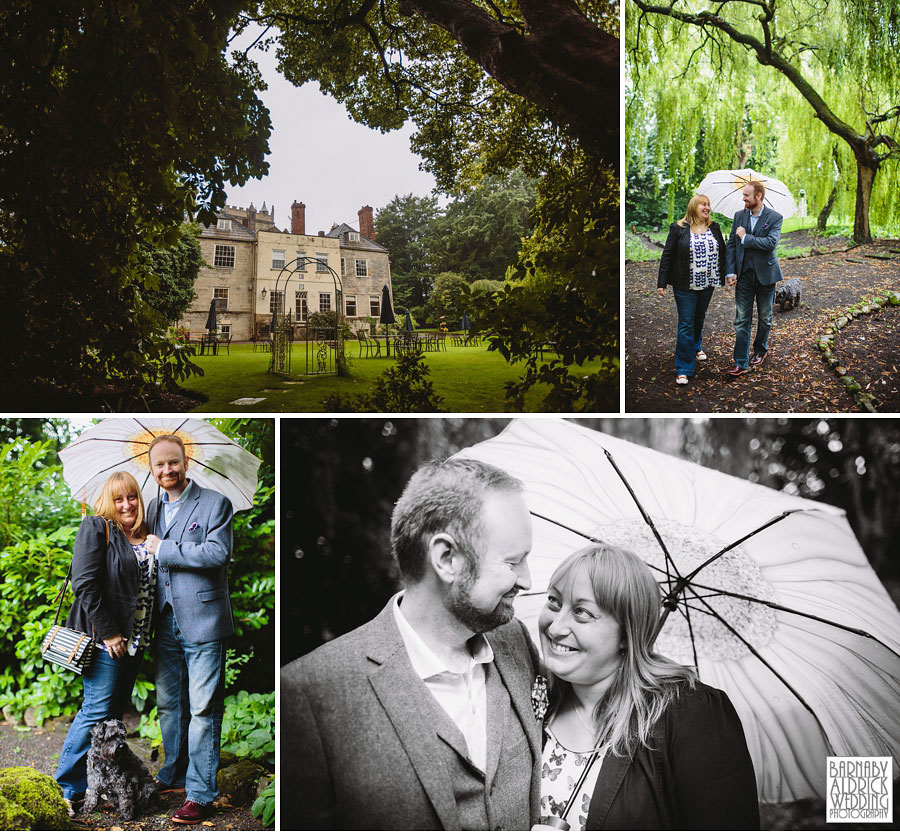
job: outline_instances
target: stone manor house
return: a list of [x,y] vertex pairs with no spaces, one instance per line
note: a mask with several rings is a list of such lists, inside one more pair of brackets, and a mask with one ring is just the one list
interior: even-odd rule
[[280,310],[292,313],[295,320],[304,323],[311,312],[334,310],[337,302],[333,274],[319,263],[309,262],[288,280],[286,271],[282,276],[276,292],[276,282],[283,267],[299,257],[324,261],[340,276],[343,289],[343,315],[353,331],[368,326],[367,316],[379,317],[383,286],[387,285],[392,293],[388,250],[375,242],[373,207],[365,206],[358,211],[359,230],[344,223],[333,225],[330,231],[308,236],[305,227],[305,204],[295,201],[291,207],[291,230],[283,232],[274,225],[274,207],[256,210],[251,202],[248,209],[227,206],[217,213],[217,223],[203,228],[199,240],[205,264],[200,270],[194,286],[195,298],[179,324],[196,337],[205,332],[211,301],[215,300],[220,332],[236,341],[246,341],[267,335],[272,313],[280,302]]

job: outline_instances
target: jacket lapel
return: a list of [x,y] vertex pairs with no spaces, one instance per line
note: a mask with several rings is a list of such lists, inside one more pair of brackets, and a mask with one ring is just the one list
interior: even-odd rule
[[531,703],[531,696],[534,674],[530,666],[523,663],[523,659],[512,652],[511,648],[502,635],[492,633],[490,637],[492,648],[494,652],[494,664],[504,684],[513,708],[526,733],[535,763],[541,761],[541,731]]
[[[370,684],[387,715],[418,777],[444,828],[448,830],[459,830],[461,825],[454,795],[448,775],[440,765],[441,759],[436,749],[436,737],[434,701],[425,684],[418,677],[413,669],[392,612],[393,598],[372,624],[373,628],[368,656],[374,667],[369,675]],[[459,741],[448,728],[440,736],[458,752]],[[463,742],[463,756],[468,756]]]
[[591,829],[602,829],[606,818],[634,757],[620,757],[609,754],[605,758],[599,773],[594,792],[591,798],[588,815]]
[[[197,510],[200,496],[199,491],[192,483],[191,494],[185,500],[185,505],[179,509],[172,523],[164,534],[159,538],[164,539],[172,538],[177,541],[182,540],[184,531],[190,520]],[[160,522],[164,520],[162,504],[160,499],[159,506],[159,514]]]

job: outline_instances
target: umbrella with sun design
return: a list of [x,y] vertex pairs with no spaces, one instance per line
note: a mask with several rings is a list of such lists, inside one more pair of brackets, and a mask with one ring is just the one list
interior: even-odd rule
[[150,471],[148,449],[153,438],[166,434],[179,436],[184,444],[188,460],[188,477],[202,487],[213,489],[230,499],[235,512],[252,507],[257,484],[257,472],[261,462],[258,458],[204,420],[179,417],[172,418],[143,417],[139,418],[107,418],[90,427],[59,453],[63,466],[63,476],[71,491],[74,499],[93,505],[108,477],[115,471],[130,471],[140,486],[145,503],[156,497],[159,489]]
[[614,544],[639,554],[658,576],[663,601],[656,650],[696,669],[702,681],[726,691],[741,718],[756,771],[760,800],[775,803],[824,795],[826,756],[894,756],[896,774],[900,750],[900,614],[876,576],[840,509],[757,485],[565,421],[543,420],[513,421],[500,435],[457,454],[499,466],[522,480],[534,524],[534,545],[529,561],[533,586],[517,598],[517,613],[537,638],[537,620],[550,576],[562,559],[592,541]]

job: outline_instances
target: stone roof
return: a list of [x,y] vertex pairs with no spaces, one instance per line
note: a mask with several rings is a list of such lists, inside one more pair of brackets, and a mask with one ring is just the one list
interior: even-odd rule
[[216,224],[210,224],[202,228],[201,237],[206,238],[216,238],[234,240],[254,241],[256,237],[254,233],[244,226],[240,219],[223,210],[217,211],[217,218],[226,219],[230,219],[232,222],[230,231],[223,231],[218,229]]
[[333,225],[330,231],[326,233],[325,237],[340,239],[341,246],[346,246],[358,249],[383,252],[387,252],[386,248],[362,235],[359,235],[359,241],[350,241],[348,237],[347,233],[352,231],[356,232],[357,230],[345,223]]

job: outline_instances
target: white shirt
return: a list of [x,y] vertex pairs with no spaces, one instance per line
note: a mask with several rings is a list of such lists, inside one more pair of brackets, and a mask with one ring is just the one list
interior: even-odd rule
[[467,672],[455,673],[448,670],[445,663],[431,650],[403,615],[399,604],[402,597],[402,591],[393,598],[393,611],[396,622],[414,670],[421,678],[437,701],[461,732],[466,742],[470,761],[483,772],[486,766],[487,733],[486,729],[487,703],[485,667],[493,661],[493,652],[484,635],[475,635],[471,641],[470,651],[476,650],[470,657]]
[[[756,214],[750,213],[749,228],[749,233],[753,233],[756,225],[758,221],[761,214],[762,209]],[[745,236],[739,240],[743,246]]]
[[165,530],[168,530],[178,512],[184,505],[184,501],[191,491],[193,487],[193,482],[189,479],[186,487],[175,501],[170,501],[167,492],[163,491],[162,498],[162,506],[164,514]]

